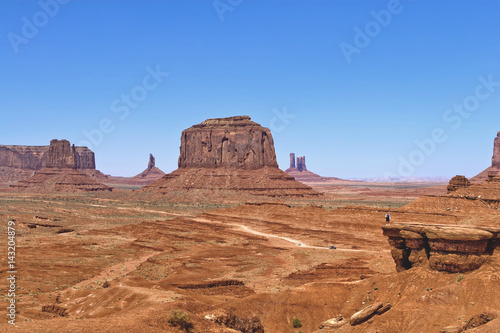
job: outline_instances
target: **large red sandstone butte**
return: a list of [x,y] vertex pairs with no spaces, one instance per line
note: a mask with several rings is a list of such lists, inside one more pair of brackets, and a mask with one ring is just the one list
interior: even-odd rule
[[184,194],[199,191],[208,191],[207,196],[199,198],[209,200],[221,195],[234,197],[234,195],[260,195],[276,197],[297,197],[318,196],[319,194],[307,186],[298,182],[292,177],[279,169],[276,160],[273,140],[270,130],[254,122],[246,115],[226,118],[209,119],[200,124],[192,126],[182,132],[178,169],[138,191],[167,195]]
[[34,176],[10,186],[12,189],[24,191],[39,192],[78,192],[101,191],[109,191],[112,189],[107,186],[97,182],[77,170],[77,155],[75,145],[71,146],[68,140],[52,140],[47,153],[46,162],[46,167],[36,172]]
[[197,167],[210,168],[226,167],[231,168],[256,169],[266,166],[278,168],[272,136],[270,130],[254,122],[247,116],[236,116],[227,118],[209,119],[182,132],[181,141],[181,147],[178,165],[181,168]]

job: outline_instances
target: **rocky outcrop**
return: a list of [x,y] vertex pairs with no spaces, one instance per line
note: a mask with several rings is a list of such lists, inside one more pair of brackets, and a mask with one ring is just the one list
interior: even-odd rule
[[460,175],[457,175],[451,179],[447,188],[448,192],[449,193],[455,191],[460,188],[464,188],[470,186],[471,184],[469,180],[464,176]]
[[[336,316],[336,317],[323,322],[318,326],[318,330],[314,331],[314,333],[322,333],[335,332],[342,327],[346,325],[355,326],[359,325],[371,319],[376,315],[381,315],[385,313],[391,309],[392,305],[388,302],[386,303],[378,302],[368,306],[357,312],[352,315],[348,321],[341,315]],[[346,330],[342,330],[342,332],[351,331],[350,329]]]
[[352,315],[350,319],[350,323],[352,327],[353,326],[358,325],[366,321],[375,315],[379,309],[383,307],[383,303],[379,302],[368,306]]
[[489,175],[498,176],[496,175],[500,176],[500,130],[497,134],[497,136],[494,140],[494,144],[492,160],[492,165],[471,179],[472,184],[473,183],[480,183],[485,181]]
[[215,119],[209,119],[182,132],[179,162],[179,168],[155,182],[141,189],[138,193],[160,194],[163,198],[177,196],[175,200],[183,200],[185,195],[189,200],[204,201],[214,200],[218,197],[225,197],[234,200],[241,200],[242,196],[253,195],[272,197],[304,197],[319,196],[319,194],[306,185],[296,182],[294,178],[279,169],[277,165],[272,135],[269,130],[252,121],[246,116]]
[[213,314],[206,315],[205,318],[225,327],[244,333],[265,333],[264,328],[259,318],[257,317],[247,318],[243,318],[239,317],[232,313],[222,314],[217,315]]
[[182,132],[180,154],[178,164],[179,168],[217,168],[221,167],[249,169],[257,169],[266,166],[278,168],[275,154],[273,138],[269,130],[254,122],[247,116],[236,116],[227,118],[209,119]]
[[93,180],[76,169],[77,164],[76,149],[66,140],[52,140],[46,154],[46,167],[39,170],[30,178],[19,182],[11,186],[12,189],[19,191],[42,192],[78,192],[101,191],[111,191],[109,187]]
[[499,242],[500,227],[481,227],[450,225],[428,225],[413,223],[401,223],[397,224],[387,225],[382,227],[384,235],[388,237],[389,244],[394,247],[391,252],[396,265],[397,272],[414,267],[428,265],[431,269],[453,273],[471,271],[479,268],[484,263],[489,260]]
[[295,155],[295,153],[290,153],[290,167],[288,168],[293,169],[291,168],[296,168]]

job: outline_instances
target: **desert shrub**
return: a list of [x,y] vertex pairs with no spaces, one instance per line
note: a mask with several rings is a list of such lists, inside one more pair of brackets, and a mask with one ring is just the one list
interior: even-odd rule
[[176,326],[186,331],[187,332],[192,332],[193,330],[193,326],[191,322],[190,316],[186,313],[182,311],[178,310],[172,310],[170,314],[167,322],[173,326]]
[[464,276],[461,274],[459,274],[457,280],[455,281],[459,282],[464,279]]
[[297,317],[293,319],[292,324],[294,328],[298,328],[302,327],[302,324],[300,318]]

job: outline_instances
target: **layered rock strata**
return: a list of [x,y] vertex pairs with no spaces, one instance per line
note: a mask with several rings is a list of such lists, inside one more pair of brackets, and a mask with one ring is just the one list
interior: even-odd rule
[[431,269],[453,273],[471,271],[476,269],[489,260],[499,243],[500,233],[500,227],[481,227],[450,225],[431,225],[412,223],[401,223],[382,226],[384,235],[388,237],[389,244],[393,247],[391,253],[396,265],[397,271],[402,271],[414,267],[428,265]]

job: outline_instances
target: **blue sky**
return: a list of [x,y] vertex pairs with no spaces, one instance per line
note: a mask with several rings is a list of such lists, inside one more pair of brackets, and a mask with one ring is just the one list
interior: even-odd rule
[[[289,152],[306,156],[308,169],[322,175],[349,178],[385,176],[473,176],[491,164],[493,140],[500,128],[500,84],[499,1],[326,1],[304,0],[268,1],[232,0],[201,1],[53,0],[29,1],[8,0],[0,2],[0,93],[0,144],[45,145],[53,138],[67,139],[76,144],[87,143],[96,154],[97,167],[107,174],[133,176],[146,168],[149,152],[155,155],[158,166],[167,173],[177,168],[181,131],[208,118],[247,115],[273,132],[279,167],[287,169]],[[453,105],[465,105],[460,114]]]

